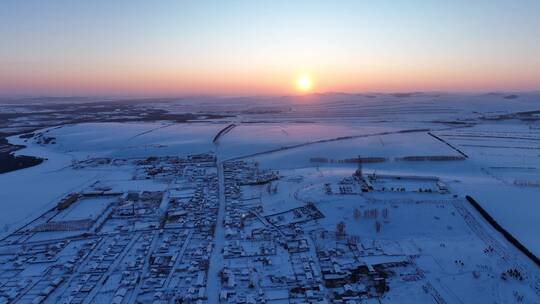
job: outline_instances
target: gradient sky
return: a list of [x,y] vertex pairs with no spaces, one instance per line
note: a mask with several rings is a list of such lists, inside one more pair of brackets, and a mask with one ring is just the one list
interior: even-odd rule
[[294,80],[299,74],[306,73],[312,76],[316,91],[393,91],[444,90],[451,91],[540,90],[540,0],[472,0],[416,1],[410,0],[298,1],[224,1],[174,1],[94,0],[90,1],[0,0],[0,94],[107,94],[142,95],[211,94],[286,94],[295,92]]

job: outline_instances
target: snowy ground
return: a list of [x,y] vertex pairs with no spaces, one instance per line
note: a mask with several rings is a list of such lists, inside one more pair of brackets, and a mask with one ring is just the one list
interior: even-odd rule
[[[526,295],[527,303],[537,303],[538,296],[524,284],[510,282],[494,283],[494,278],[508,265],[524,265],[532,277],[540,275],[538,269],[485,222],[463,199],[467,195],[474,197],[491,216],[536,255],[540,257],[540,240],[536,234],[540,229],[540,123],[538,95],[524,94],[512,99],[503,94],[470,95],[420,94],[394,96],[385,94],[362,95],[328,94],[297,100],[275,98],[270,106],[262,98],[245,107],[245,100],[232,98],[217,101],[162,103],[155,106],[176,113],[218,113],[226,110],[232,117],[206,121],[179,123],[170,121],[83,123],[46,128],[34,133],[54,139],[54,143],[45,143],[36,136],[28,139],[11,136],[8,142],[27,146],[15,153],[47,158],[41,165],[0,174],[0,233],[5,236],[50,210],[69,193],[81,191],[99,180],[106,180],[112,191],[160,191],[179,196],[194,192],[192,188],[174,189],[169,180],[150,179],[133,179],[140,174],[129,161],[164,156],[184,156],[214,152],[220,164],[229,160],[245,160],[261,169],[279,170],[280,179],[271,183],[276,192],[268,191],[266,184],[241,186],[242,198],[263,203],[264,208],[259,216],[268,218],[313,202],[325,216],[312,226],[334,231],[340,221],[346,222],[345,233],[386,243],[387,250],[393,243],[400,254],[413,255],[423,252],[416,262],[421,269],[433,269],[425,276],[448,303],[471,303],[486,293],[489,300],[510,304],[518,298],[513,291]],[[362,164],[363,173],[393,177],[374,181],[374,192],[358,196],[359,188],[346,195],[327,195],[325,183],[335,192],[339,191],[339,181],[352,175],[357,166],[354,160],[359,157],[379,160]],[[102,199],[84,199],[52,221],[90,219],[100,221],[100,214],[107,212],[110,201]],[[419,303],[433,301],[434,294],[429,296],[414,281],[393,286],[382,303]],[[354,209],[389,213],[378,229],[374,220],[357,220]],[[504,263],[482,252],[492,240],[501,245],[502,253],[512,257]],[[29,239],[35,241],[67,237],[67,233],[50,232]],[[445,193],[434,193],[439,190],[437,183],[417,181],[417,177],[438,179],[449,190]],[[123,221],[114,219],[102,228],[109,233],[117,232]],[[158,223],[154,219],[132,225],[143,231]],[[478,232],[476,224],[463,219],[464,214],[472,214],[487,235]],[[235,126],[214,142],[216,134],[231,124]],[[453,262],[461,257],[466,257],[464,268]],[[195,238],[194,244],[203,247],[207,240]],[[219,269],[211,265],[210,275],[217,275]],[[251,230],[268,224],[262,219]],[[222,262],[214,249],[212,260]],[[218,236],[223,239],[226,231],[217,229]],[[478,279],[470,274],[476,271],[483,273]],[[430,189],[433,193],[420,193],[417,189]],[[216,288],[217,282],[213,276],[209,281]],[[475,286],[463,292],[460,286]],[[403,298],[409,288],[416,291]],[[431,156],[444,160],[429,160]],[[294,271],[285,267],[282,272]]]

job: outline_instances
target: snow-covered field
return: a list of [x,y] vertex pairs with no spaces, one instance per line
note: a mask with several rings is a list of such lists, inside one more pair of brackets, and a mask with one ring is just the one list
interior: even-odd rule
[[[43,165],[1,175],[0,180],[5,191],[0,193],[3,203],[14,207],[2,213],[2,225],[11,225],[46,206],[74,187],[79,187],[100,175],[122,173],[89,170],[73,172],[69,169],[72,159],[80,160],[97,157],[130,158],[215,152],[223,160],[255,154],[265,153],[255,158],[263,166],[274,168],[300,168],[322,165],[310,162],[310,158],[326,158],[336,161],[360,157],[382,157],[388,160],[383,163],[365,164],[366,168],[384,172],[436,175],[454,182],[452,186],[462,194],[477,195],[478,199],[498,219],[536,251],[540,253],[540,242],[529,227],[537,227],[535,213],[530,211],[540,209],[535,199],[540,193],[540,131],[536,122],[475,120],[476,126],[464,128],[460,125],[456,128],[426,123],[426,115],[433,121],[440,118],[438,112],[417,114],[423,121],[411,123],[411,114],[404,111],[401,125],[395,121],[366,122],[363,115],[357,122],[348,116],[343,122],[319,112],[326,108],[329,113],[340,110],[353,113],[367,107],[382,117],[389,105],[401,108],[407,105],[413,112],[428,105],[434,108],[455,108],[467,102],[463,96],[458,96],[454,102],[442,96],[440,105],[425,95],[398,100],[381,97],[364,100],[368,104],[358,104],[353,101],[303,104],[296,115],[312,113],[314,118],[307,122],[272,122],[273,116],[269,114],[258,114],[265,117],[266,122],[238,123],[214,145],[213,138],[228,123],[194,123],[176,124],[167,122],[145,123],[88,123],[52,128],[45,134],[56,139],[56,144],[44,146],[28,143],[14,137],[9,141],[29,145],[18,154],[41,156],[48,159]],[[494,102],[484,107],[487,98],[470,97],[471,103],[459,110],[482,115],[503,115],[514,106],[529,108],[532,103],[528,100]],[[460,156],[455,150],[422,131],[407,133],[397,133],[404,130],[416,130],[430,128],[438,135],[469,155],[466,161],[431,162],[397,161],[397,158],[411,156]],[[324,123],[315,122],[322,115]],[[23,192],[31,184],[32,191]],[[392,116],[397,114],[392,111],[385,114]],[[354,164],[339,164],[343,166],[354,166]]]
[[154,123],[95,123],[71,125],[52,130],[46,135],[57,138],[57,144],[52,146],[52,150],[68,154],[79,159],[86,157],[104,157],[133,158],[150,156],[181,155],[213,152],[212,139],[222,126],[221,124],[196,123],[176,124],[164,122]]

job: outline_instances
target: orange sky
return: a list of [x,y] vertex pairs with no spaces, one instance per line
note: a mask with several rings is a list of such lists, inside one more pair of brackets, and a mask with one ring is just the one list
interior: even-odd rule
[[497,0],[487,2],[453,1],[398,1],[391,4],[379,1],[340,1],[339,5],[328,1],[297,1],[173,2],[160,6],[144,1],[96,1],[91,3],[34,1],[9,1],[0,11],[0,40],[5,42],[0,50],[0,94],[103,94],[146,95],[221,94],[298,94],[295,82],[298,75],[307,74],[312,78],[315,92],[341,91],[350,92],[377,91],[508,91],[540,89],[540,22],[540,1],[526,1],[516,4],[509,1]]

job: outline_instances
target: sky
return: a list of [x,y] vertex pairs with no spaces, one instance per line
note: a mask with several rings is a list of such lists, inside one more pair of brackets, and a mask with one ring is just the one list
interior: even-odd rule
[[54,95],[95,94],[160,96],[194,94],[298,94],[295,82],[299,77],[308,77],[315,92],[478,91],[523,91],[540,89],[540,0],[456,0],[432,1],[412,0],[296,1],[264,0],[243,1],[229,0],[209,1],[67,0],[0,0],[0,94],[45,94]]

